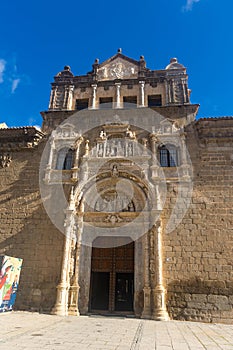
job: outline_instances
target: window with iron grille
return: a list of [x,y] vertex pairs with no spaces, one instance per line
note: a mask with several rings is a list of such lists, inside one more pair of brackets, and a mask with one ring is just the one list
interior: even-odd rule
[[165,146],[160,147],[159,151],[160,161],[160,165],[163,167],[173,167],[178,166],[178,154],[177,149],[176,147],[172,145],[166,145],[168,146],[163,145]]
[[71,149],[65,148],[61,148],[63,149],[59,150],[57,157],[56,166],[56,170],[69,170],[73,167],[74,151]]

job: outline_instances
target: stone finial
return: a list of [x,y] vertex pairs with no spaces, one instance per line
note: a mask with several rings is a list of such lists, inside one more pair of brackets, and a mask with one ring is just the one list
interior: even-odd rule
[[66,65],[65,67],[64,65],[64,71],[70,71],[71,70],[70,66]]
[[139,62],[141,70],[142,69],[146,67],[146,63],[145,59],[143,55],[141,55],[140,58]]
[[177,58],[171,58],[170,61],[169,65],[165,68],[166,70],[169,69],[181,69],[185,68],[183,65],[178,62]]
[[122,53],[122,48],[118,48],[118,53]]

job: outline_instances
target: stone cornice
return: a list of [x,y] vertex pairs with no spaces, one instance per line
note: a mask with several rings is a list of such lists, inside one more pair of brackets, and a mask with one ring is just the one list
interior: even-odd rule
[[0,129],[0,150],[2,151],[19,150],[25,148],[33,148],[38,145],[38,144],[45,136],[45,134],[41,131],[35,127],[30,126],[26,126],[24,127],[10,128],[6,128]]

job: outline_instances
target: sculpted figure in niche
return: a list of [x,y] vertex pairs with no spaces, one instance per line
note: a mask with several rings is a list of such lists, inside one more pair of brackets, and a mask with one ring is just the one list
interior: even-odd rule
[[98,145],[98,157],[103,157],[103,149],[104,151],[103,144],[101,143],[99,144]]
[[116,164],[114,166],[113,164],[112,173],[113,178],[114,177],[118,177],[119,175],[118,168]]

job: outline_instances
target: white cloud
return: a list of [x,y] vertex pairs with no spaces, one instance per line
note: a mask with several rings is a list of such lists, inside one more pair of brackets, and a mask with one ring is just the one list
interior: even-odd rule
[[30,85],[30,78],[26,75],[18,72],[17,64],[15,56],[7,56],[9,57],[1,58],[0,56],[0,95],[8,96],[10,93],[11,95],[15,94],[19,86],[19,84],[23,86],[26,85]]
[[13,94],[18,86],[20,82],[20,80],[18,77],[16,80],[15,78],[12,82],[11,93]]
[[194,3],[197,3],[201,0],[187,0],[186,5],[182,7],[182,10],[186,12],[189,11],[191,11]]
[[6,61],[4,59],[0,59],[0,83],[3,83],[3,74],[5,70],[6,65]]

